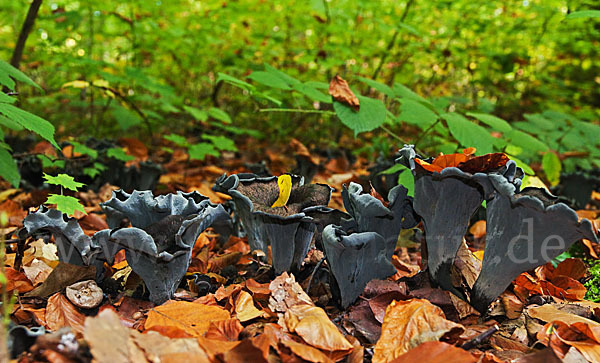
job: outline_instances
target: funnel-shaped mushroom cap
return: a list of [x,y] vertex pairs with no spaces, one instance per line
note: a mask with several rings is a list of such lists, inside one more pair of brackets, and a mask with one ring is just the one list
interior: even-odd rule
[[171,298],[189,266],[193,246],[200,233],[213,224],[230,219],[222,205],[214,205],[205,197],[197,193],[180,193],[154,197],[151,192],[134,191],[131,195],[118,190],[113,194],[113,198],[102,205],[107,214],[107,220],[114,224],[119,224],[122,219],[127,218],[134,227],[100,231],[93,236],[93,241],[102,247],[106,261],[112,263],[117,252],[125,249],[126,258],[133,271],[143,279],[150,293],[150,299],[158,305]]
[[521,193],[515,193],[515,187],[502,177],[489,178],[496,192],[491,200],[487,202],[487,236],[481,272],[473,288],[471,303],[479,312],[485,312],[487,308],[511,283],[521,273],[547,263],[566,250],[576,241],[585,238],[597,243],[597,238],[593,230],[592,224],[586,219],[579,221],[576,212],[563,203],[555,203],[555,197],[540,188],[525,188]]
[[218,179],[213,189],[227,194],[231,196],[235,206],[235,212],[239,218],[243,228],[247,234],[251,249],[260,249],[266,252],[270,243],[273,257],[273,267],[277,273],[300,267],[309,249],[312,239],[317,227],[314,219],[308,215],[317,211],[315,207],[327,207],[331,194],[331,189],[328,185],[318,184],[303,185],[303,177],[292,176],[292,188],[288,203],[283,207],[271,207],[278,198],[279,190],[276,177],[261,177],[251,174],[238,174],[240,175],[223,176]]
[[396,272],[387,255],[385,242],[382,236],[374,232],[367,232],[348,234],[338,226],[328,225],[323,231],[323,242],[326,258],[339,289],[339,294],[341,298],[341,304],[344,308],[352,304],[363,291],[368,282],[374,279],[384,279],[392,275]]
[[414,227],[417,223],[418,216],[415,215],[412,204],[412,198],[407,195],[407,189],[400,184],[390,190],[389,195],[390,201],[387,207],[377,198],[369,194],[362,194],[362,186],[358,184],[351,182],[349,187],[343,186],[342,195],[345,208],[354,220],[354,229],[358,232],[375,232],[382,236],[386,242],[388,252],[388,256],[391,260],[400,230]]
[[[94,244],[91,238],[85,234],[75,218],[70,218],[58,210],[48,208],[44,206],[40,206],[38,210],[29,214],[23,221],[24,226],[28,234],[30,235],[41,230],[48,230],[53,236],[57,246],[57,252],[59,260],[70,264],[81,265],[95,265],[97,255],[101,252],[100,247],[96,244]],[[98,262],[97,271],[100,275],[101,270],[102,262]]]
[[515,188],[519,187],[522,171],[502,154],[490,154],[479,157],[473,157],[457,154],[457,167],[447,166],[454,156],[449,155],[447,160],[442,160],[436,165],[436,160],[424,160],[416,154],[412,145],[406,145],[400,152],[401,157],[397,160],[412,169],[415,180],[415,193],[413,205],[415,212],[422,217],[425,229],[428,257],[428,266],[432,279],[445,289],[451,291],[459,296],[464,297],[452,284],[450,278],[451,274],[450,270],[461,242],[468,228],[470,218],[485,200],[493,195],[494,189],[488,179],[492,175],[504,180]]

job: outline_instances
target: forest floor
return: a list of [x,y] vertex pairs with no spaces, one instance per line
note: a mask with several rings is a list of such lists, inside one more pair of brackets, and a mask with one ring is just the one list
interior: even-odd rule
[[[49,189],[20,190],[3,185],[4,190],[0,195],[0,210],[9,214],[8,223],[2,230],[6,239],[4,303],[13,292],[16,297],[10,308],[11,348],[19,362],[47,361],[52,362],[160,362],[192,361],[205,362],[301,362],[362,362],[509,362],[600,361],[600,303],[585,300],[587,282],[595,276],[590,270],[600,249],[577,241],[581,256],[567,258],[556,266],[549,263],[519,276],[483,316],[465,302],[431,284],[421,255],[423,242],[423,224],[401,233],[392,261],[397,273],[386,280],[372,280],[355,303],[344,309],[340,307],[331,288],[328,265],[319,249],[311,249],[299,272],[278,274],[247,244],[247,237],[230,236],[228,240],[219,242],[219,236],[212,228],[203,232],[195,243],[189,268],[173,298],[160,306],[150,302],[140,277],[133,273],[122,250],[111,265],[105,264],[106,279],[119,286],[111,288],[105,282],[100,304],[91,308],[77,307],[69,293],[74,283],[90,280],[90,270],[58,261],[56,245],[30,237],[18,246],[14,233],[23,227],[23,219],[46,201]],[[161,150],[152,154],[152,159],[161,163],[164,170],[154,191],[155,195],[195,190],[215,203],[226,203],[231,197],[211,189],[220,175],[247,172],[260,172],[278,175],[292,171],[299,165],[312,165],[315,173],[310,183],[325,183],[335,188],[328,206],[343,210],[342,185],[355,181],[369,191],[370,165],[365,159],[352,157],[342,150],[311,151],[295,140],[288,148],[266,147],[260,155],[256,146],[247,145],[237,154],[224,152],[219,160],[210,156],[206,162],[190,162],[182,149],[168,155]],[[455,263],[454,271],[459,279],[472,284],[481,267],[482,250],[485,243],[485,221],[473,221]],[[97,189],[73,193],[84,204],[87,215],[76,211],[75,216],[87,236],[109,227],[100,204],[110,199],[117,187],[106,184]],[[149,158],[148,150],[139,142],[125,138],[121,143],[136,159],[127,163],[134,166]],[[577,213],[595,221],[599,211],[591,207]],[[83,295],[92,293],[95,287],[78,291]],[[46,334],[38,332],[34,327],[44,327]],[[595,194],[593,204],[598,203],[600,194]]]

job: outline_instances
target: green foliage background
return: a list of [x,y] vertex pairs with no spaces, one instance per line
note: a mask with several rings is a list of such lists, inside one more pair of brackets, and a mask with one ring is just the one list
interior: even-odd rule
[[[198,159],[236,148],[228,140],[238,140],[241,133],[285,144],[293,136],[310,145],[337,145],[342,138],[358,136],[354,151],[373,156],[377,152],[389,153],[404,142],[418,142],[419,149],[429,153],[452,152],[466,146],[477,146],[479,153],[503,150],[524,164],[542,160],[547,180],[555,182],[559,171],[600,166],[600,126],[600,19],[594,1],[520,0],[474,2],[466,0],[350,1],[339,0],[233,1],[158,0],[152,1],[84,1],[45,0],[26,48],[21,69],[46,91],[20,84],[19,107],[52,122],[60,136],[90,137],[119,137],[123,131],[147,140],[152,135],[175,133],[195,137],[198,144],[185,145]],[[0,13],[14,15],[0,18],[0,58],[9,59],[30,1],[15,0],[0,2]],[[342,104],[333,103],[327,93],[327,83],[339,73],[361,97],[361,113],[355,113]],[[583,157],[559,159],[556,153],[583,151]]]

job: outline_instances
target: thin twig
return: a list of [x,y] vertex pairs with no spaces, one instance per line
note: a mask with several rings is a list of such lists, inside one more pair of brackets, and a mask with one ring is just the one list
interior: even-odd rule
[[414,141],[415,149],[418,145],[418,144],[429,132],[430,131],[441,121],[441,118],[438,118],[435,122],[428,127],[425,131],[421,133],[415,142]]
[[325,261],[325,257],[323,257],[316,265],[312,273],[311,273],[309,281],[307,285],[306,292],[308,294],[310,290],[311,285],[314,277],[316,273],[319,269],[324,261]]
[[462,349],[467,350],[471,349],[483,343],[488,340],[491,336],[499,330],[499,325],[495,325],[490,328],[484,332],[471,339],[464,343],[461,347]]
[[317,110],[298,109],[286,108],[262,108],[264,109],[259,109],[259,112],[280,112],[301,113],[314,113],[319,114],[336,115],[335,111]]

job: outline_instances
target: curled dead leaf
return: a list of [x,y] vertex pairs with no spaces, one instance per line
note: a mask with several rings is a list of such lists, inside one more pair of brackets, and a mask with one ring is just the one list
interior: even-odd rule
[[271,292],[271,296],[269,299],[269,307],[272,311],[282,313],[286,312],[290,307],[299,304],[304,304],[313,305],[313,303],[309,296],[305,293],[301,286],[295,281],[294,275],[284,272],[270,283],[269,288]]
[[360,103],[358,98],[354,94],[345,80],[338,75],[336,75],[331,81],[329,85],[329,93],[336,101],[347,104],[351,107],[356,111],[359,111],[360,107]]
[[254,319],[263,315],[262,311],[259,310],[255,307],[252,296],[248,292],[244,291],[240,291],[236,299],[235,306],[235,310],[237,318],[242,322],[245,322]]
[[340,332],[337,328],[331,321],[323,309],[312,305],[300,304],[296,304],[288,309],[284,316],[285,323],[289,331],[298,334],[304,341],[313,346],[322,349],[330,351],[339,351],[351,350],[353,347]]
[[374,349],[373,363],[389,362],[397,358],[423,343],[429,341],[435,341],[445,338],[455,338],[464,331],[464,326],[445,319],[443,311],[438,307],[423,299],[412,299],[404,301],[393,301],[387,308],[382,327],[381,336]]

